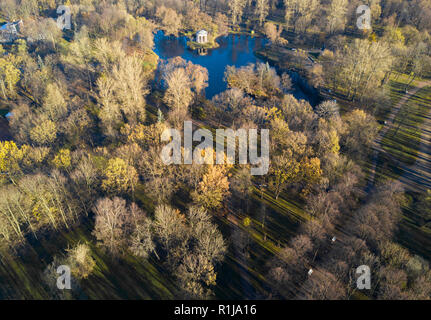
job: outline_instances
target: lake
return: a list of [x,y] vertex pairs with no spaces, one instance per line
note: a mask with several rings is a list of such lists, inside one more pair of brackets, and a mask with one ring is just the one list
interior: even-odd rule
[[[187,48],[187,44],[188,38],[184,36],[178,37],[166,36],[163,31],[158,31],[155,36],[155,46],[154,51],[162,60],[166,60],[175,57],[179,56],[186,60],[204,67],[208,69],[209,77],[208,86],[205,91],[206,97],[208,100],[227,89],[227,85],[224,80],[224,73],[227,66],[232,66],[240,67],[245,66],[251,63],[266,62],[254,55],[254,52],[264,47],[268,42],[268,40],[260,37],[254,37],[246,35],[236,35],[232,34],[218,38],[219,48],[207,50],[207,55],[200,55],[197,50],[191,50]],[[306,94],[299,88],[303,81],[297,75],[291,74],[294,85],[292,93],[296,98],[301,99],[310,100]]]

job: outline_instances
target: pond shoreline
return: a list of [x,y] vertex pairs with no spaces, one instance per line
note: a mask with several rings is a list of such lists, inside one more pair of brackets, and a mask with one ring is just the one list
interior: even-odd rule
[[298,99],[303,99],[309,102],[313,106],[317,105],[321,99],[317,90],[311,87],[305,78],[301,74],[299,70],[293,70],[282,68],[266,57],[259,54],[259,51],[264,51],[268,43],[267,39],[258,35],[231,33],[217,37],[215,40],[218,45],[218,48],[209,48],[202,52],[200,48],[194,50],[188,46],[188,42],[190,38],[189,34],[177,37],[169,36],[165,36],[163,31],[158,31],[155,36],[155,47],[154,51],[162,61],[178,56],[195,64],[198,64],[208,69],[209,75],[209,86],[205,91],[207,99],[210,100],[217,94],[221,93],[227,89],[227,85],[224,80],[224,72],[227,66],[233,65],[237,67],[241,67],[256,63],[268,63],[278,71],[276,72],[280,75],[284,72],[288,72],[291,76],[294,83],[294,89],[291,93]]

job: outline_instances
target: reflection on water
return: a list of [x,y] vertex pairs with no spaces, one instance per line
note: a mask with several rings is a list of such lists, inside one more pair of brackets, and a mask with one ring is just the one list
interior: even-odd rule
[[206,89],[206,97],[210,99],[215,95],[226,90],[227,87],[224,81],[224,74],[226,66],[233,65],[237,67],[245,66],[251,63],[255,63],[263,61],[254,55],[254,51],[259,49],[267,43],[267,40],[260,38],[255,38],[244,35],[231,35],[218,38],[219,47],[215,49],[209,49],[204,52],[196,50],[194,51],[187,49],[187,37],[172,37],[166,36],[160,30],[155,37],[155,52],[160,58],[164,60],[179,56],[195,64],[198,64],[208,69],[209,75],[209,85]]
[[[227,90],[227,85],[224,80],[224,73],[227,66],[234,65],[237,67],[245,66],[251,63],[264,62],[253,54],[268,43],[267,39],[242,35],[231,35],[218,38],[217,40],[219,47],[215,49],[191,50],[187,49],[187,43],[188,39],[184,37],[165,36],[163,32],[159,31],[155,37],[155,53],[163,60],[179,56],[195,64],[198,64],[208,69],[209,75],[209,85],[205,92],[208,99],[210,99],[215,95]],[[313,106],[317,104],[319,100],[318,93],[312,88],[308,84],[306,80],[301,78],[298,73],[290,72],[294,86],[292,93],[297,99],[304,99],[309,101]]]

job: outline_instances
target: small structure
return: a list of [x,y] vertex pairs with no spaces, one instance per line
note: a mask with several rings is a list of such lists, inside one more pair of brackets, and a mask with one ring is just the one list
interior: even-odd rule
[[20,33],[21,33],[23,25],[23,21],[19,19],[19,21],[12,22],[8,22],[0,27],[0,43],[9,43],[13,42],[18,39]]
[[208,41],[208,32],[205,30],[201,30],[197,32],[196,37],[196,42],[200,44],[206,44]]
[[313,273],[313,269],[310,268],[308,272],[308,276],[311,276]]
[[13,114],[12,112],[8,112],[5,116],[5,117],[9,122],[11,118],[12,118]]

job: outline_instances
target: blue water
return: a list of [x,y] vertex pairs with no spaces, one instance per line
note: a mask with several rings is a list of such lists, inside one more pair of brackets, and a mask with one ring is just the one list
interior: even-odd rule
[[[243,35],[230,35],[218,38],[219,48],[208,50],[206,55],[200,55],[197,50],[189,50],[187,47],[187,37],[174,37],[165,36],[162,30],[155,35],[155,46],[154,51],[163,61],[178,56],[180,56],[187,61],[200,65],[208,69],[209,77],[208,86],[205,91],[206,97],[208,100],[227,89],[227,85],[224,79],[224,74],[227,66],[232,66],[241,67],[253,63],[266,62],[255,56],[255,52],[267,44],[268,40],[262,38]],[[317,91],[310,87],[305,79],[301,78],[298,73],[288,71],[292,79],[294,85],[291,92],[297,99],[302,99],[306,100],[314,107],[319,101]],[[287,70],[277,70],[279,74]]]
[[155,52],[163,61],[180,55],[182,58],[195,64],[198,64],[208,69],[209,77],[208,86],[205,91],[207,99],[211,99],[215,95],[227,90],[227,85],[224,80],[224,73],[227,66],[233,65],[237,67],[245,66],[251,63],[263,62],[254,55],[254,51],[258,50],[267,43],[266,39],[242,35],[231,35],[218,38],[219,47],[208,51],[206,55],[199,55],[198,50],[193,51],[188,49],[186,44],[188,40],[186,37],[171,37],[165,36],[163,32],[159,31],[155,36]]

